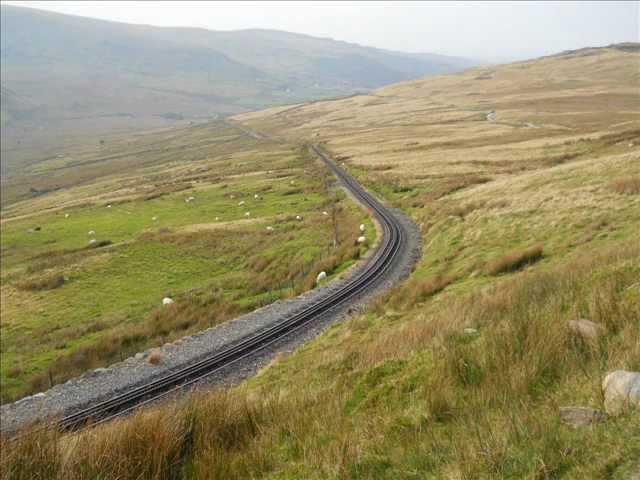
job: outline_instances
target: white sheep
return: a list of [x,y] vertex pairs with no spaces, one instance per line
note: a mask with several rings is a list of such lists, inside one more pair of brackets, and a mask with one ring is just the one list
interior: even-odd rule
[[65,218],[69,218],[70,215],[67,213],[65,214]]
[[254,199],[260,199],[260,196],[258,194],[254,194]]
[[323,211],[322,214],[326,216],[328,216],[328,212],[327,211]]
[[96,239],[90,239],[89,242],[89,244],[93,244],[96,243]]
[[153,218],[152,216],[152,221],[157,221],[157,217],[155,215]]
[[113,205],[109,204],[105,207],[108,208],[112,208],[112,206]]
[[245,217],[250,217],[250,212],[245,212]]
[[302,216],[298,215],[295,216],[296,220],[300,221],[302,220]]
[[229,197],[231,199],[235,199],[235,195],[234,194],[230,194]]
[[359,227],[360,232],[365,232],[365,225],[363,224],[362,223]]
[[164,297],[162,301],[162,304],[166,306],[166,305],[170,305],[174,303],[174,300],[172,298],[168,297]]
[[360,236],[359,238],[358,236],[357,243],[361,244],[366,242],[366,237],[364,236]]
[[267,226],[266,229],[268,231],[272,231],[275,229],[271,226]]
[[316,282],[318,285],[319,283],[327,278],[327,275],[325,271],[322,271],[317,275]]
[[245,201],[240,201],[238,204],[238,206],[241,206],[245,205]]
[[94,230],[90,230],[88,233],[89,236],[91,236],[95,235],[95,231]]
[[219,221],[219,217],[215,217],[215,221]]
[[290,183],[290,185],[295,185],[295,181],[293,180],[291,180]]

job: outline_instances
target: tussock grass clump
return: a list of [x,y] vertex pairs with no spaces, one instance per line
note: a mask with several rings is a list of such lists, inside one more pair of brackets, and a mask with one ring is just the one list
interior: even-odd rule
[[46,274],[39,277],[30,278],[19,282],[16,285],[19,289],[27,291],[40,291],[56,289],[62,286],[65,282],[64,276],[60,274]]
[[628,178],[620,179],[613,181],[609,184],[609,188],[615,192],[620,194],[633,195],[640,195],[640,176],[633,176]]
[[149,356],[147,360],[149,364],[156,365],[162,363],[163,359],[163,354],[159,351],[153,351]]
[[500,258],[491,261],[486,264],[484,270],[485,274],[490,275],[496,275],[516,271],[527,265],[533,264],[543,258],[543,245],[536,245],[520,251],[512,252]]
[[419,302],[423,302],[430,297],[440,292],[450,285],[458,280],[459,276],[451,274],[439,274],[432,277],[425,279],[411,281],[402,291],[392,296],[392,301],[394,305],[403,305],[409,307]]

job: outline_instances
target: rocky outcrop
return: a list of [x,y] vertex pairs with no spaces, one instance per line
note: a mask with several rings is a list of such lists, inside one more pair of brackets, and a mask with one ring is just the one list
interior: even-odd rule
[[625,411],[631,408],[640,408],[640,373],[631,371],[617,370],[606,375],[602,383],[602,387],[604,395],[604,402],[605,410],[611,415],[616,415]]
[[604,328],[600,324],[584,319],[579,319],[577,320],[572,320],[568,322],[568,328],[575,334],[581,337],[586,340],[595,340],[599,337],[604,333]]
[[607,414],[599,410],[586,407],[573,407],[560,407],[560,417],[563,422],[575,428],[591,426],[591,425],[605,421],[607,418]]

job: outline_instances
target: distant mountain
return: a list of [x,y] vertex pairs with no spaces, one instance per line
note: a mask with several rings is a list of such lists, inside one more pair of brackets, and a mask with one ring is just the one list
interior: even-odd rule
[[97,131],[119,126],[156,126],[180,119],[189,120],[236,113],[268,106],[344,95],[430,74],[450,73],[472,65],[469,60],[430,54],[408,54],[371,48],[328,39],[271,30],[247,30],[226,32],[189,28],[165,28],[117,23],[4,5],[1,9],[2,122],[3,137],[12,136],[27,141],[33,135],[57,132]]

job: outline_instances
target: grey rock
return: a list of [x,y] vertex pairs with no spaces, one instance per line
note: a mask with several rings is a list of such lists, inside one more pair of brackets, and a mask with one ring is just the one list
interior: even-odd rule
[[560,407],[560,417],[563,422],[575,428],[584,427],[605,421],[608,416],[606,413],[596,409],[585,407],[577,407],[570,406],[566,407]]
[[139,360],[143,359],[145,357],[145,353],[143,352],[139,352],[135,354],[134,359]]
[[590,340],[595,340],[599,337],[604,333],[604,328],[600,324],[584,319],[580,319],[576,320],[572,320],[568,322],[568,328],[575,334],[580,336],[585,339]]
[[605,410],[611,415],[617,415],[630,408],[640,408],[640,373],[630,371],[618,370],[608,373],[605,377],[602,383],[602,387],[605,397],[604,402]]

